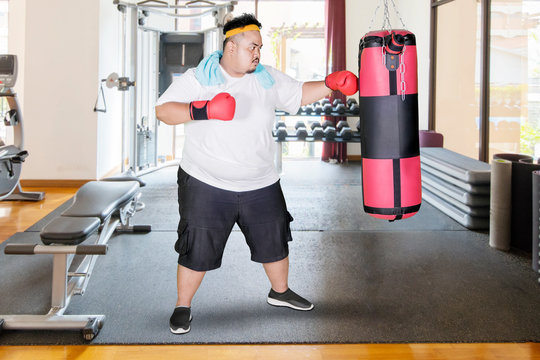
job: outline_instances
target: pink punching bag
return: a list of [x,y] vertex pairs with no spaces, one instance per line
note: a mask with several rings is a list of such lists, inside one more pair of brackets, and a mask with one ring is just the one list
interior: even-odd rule
[[411,217],[419,210],[421,203],[421,179],[419,149],[417,77],[417,57],[415,35],[405,30],[382,30],[367,33],[360,41],[359,50],[359,99],[361,130],[362,176],[364,210],[374,217],[392,221]]

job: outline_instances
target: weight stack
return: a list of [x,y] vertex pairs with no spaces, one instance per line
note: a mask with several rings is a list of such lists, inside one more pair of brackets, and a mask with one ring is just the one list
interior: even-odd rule
[[364,211],[372,216],[392,221],[411,217],[419,210],[421,203],[421,182],[418,119],[417,68],[417,57],[415,35],[405,30],[381,30],[367,33],[361,40],[359,46],[359,100],[361,128],[362,176]]

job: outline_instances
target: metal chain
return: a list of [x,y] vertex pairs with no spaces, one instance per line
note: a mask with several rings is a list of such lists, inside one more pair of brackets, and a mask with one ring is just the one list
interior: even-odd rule
[[399,67],[401,80],[401,93],[402,101],[406,100],[405,99],[406,84],[405,79],[405,73],[406,69],[405,64],[403,59],[405,54],[406,46],[404,45],[402,53],[400,55],[400,63]]
[[392,4],[397,15],[403,27],[403,29],[406,29],[406,27],[396,6],[394,0],[391,0]]
[[384,19],[382,27],[383,30],[387,29],[391,29],[391,25],[389,17],[388,0],[384,0]]
[[368,30],[368,32],[370,32],[372,28],[374,21],[374,20],[381,5],[382,1],[381,2],[377,7],[371,20]]
[[[381,0],[376,9],[370,23],[368,30],[368,32],[370,32],[373,26],[374,21],[379,9],[382,5],[384,5],[384,9],[383,20],[382,30],[388,29],[392,29],[389,12],[388,0]],[[405,30],[406,27],[394,1],[395,0],[390,0],[394,9],[394,10],[402,25]]]

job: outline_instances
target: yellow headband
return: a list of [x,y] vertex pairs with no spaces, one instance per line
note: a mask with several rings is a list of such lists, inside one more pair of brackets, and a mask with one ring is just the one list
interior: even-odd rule
[[258,26],[254,24],[250,24],[243,27],[232,29],[226,32],[225,34],[225,38],[228,38],[239,33],[245,32],[248,31],[260,31],[259,27]]

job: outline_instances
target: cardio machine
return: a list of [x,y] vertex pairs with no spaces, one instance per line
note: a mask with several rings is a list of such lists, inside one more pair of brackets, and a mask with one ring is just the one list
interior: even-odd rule
[[5,113],[3,121],[5,126],[13,128],[13,145],[7,145],[2,142],[0,144],[0,200],[22,200],[37,201],[42,200],[44,196],[44,192],[28,192],[22,191],[19,180],[23,163],[28,155],[28,151],[24,150],[24,139],[22,117],[16,95],[12,90],[15,84],[17,76],[17,59],[16,55],[0,55],[0,98],[3,104],[7,104],[8,109]]

